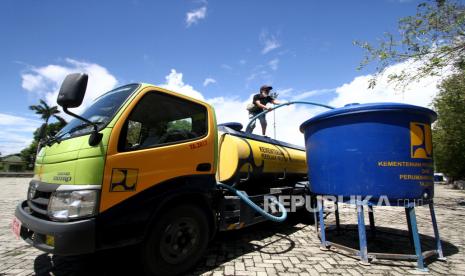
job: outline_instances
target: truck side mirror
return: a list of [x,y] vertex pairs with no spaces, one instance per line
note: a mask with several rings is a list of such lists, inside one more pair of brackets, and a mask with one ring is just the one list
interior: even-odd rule
[[64,108],[72,108],[81,106],[86,91],[88,79],[88,75],[83,73],[74,73],[66,76],[61,86],[57,99],[57,103]]
[[72,108],[79,107],[82,103],[86,91],[88,80],[88,75],[83,73],[75,73],[67,75],[63,82],[58,95],[57,100],[58,104],[63,107],[63,111],[67,114],[76,118],[88,124],[93,126],[93,132],[89,138],[89,145],[94,146],[98,145],[102,141],[103,134],[99,133],[98,127],[96,123],[92,122],[87,119],[80,116],[68,110],[68,108]]

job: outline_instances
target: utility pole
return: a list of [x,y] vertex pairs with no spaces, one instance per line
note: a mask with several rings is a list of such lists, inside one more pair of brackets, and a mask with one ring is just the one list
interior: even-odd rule
[[[275,111],[273,108],[273,123],[274,135],[274,139],[276,139],[276,118]],[[273,92],[275,93],[271,93],[270,95],[273,99],[277,99],[279,95],[277,92]]]
[[275,110],[273,110],[273,119],[274,123],[273,121],[274,133],[274,139],[276,139],[276,121]]

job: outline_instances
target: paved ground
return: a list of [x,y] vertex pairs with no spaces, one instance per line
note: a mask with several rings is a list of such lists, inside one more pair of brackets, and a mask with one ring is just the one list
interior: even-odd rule
[[[209,247],[207,254],[192,274],[215,275],[389,275],[424,274],[415,270],[415,262],[376,261],[369,266],[361,266],[357,260],[345,255],[319,249],[319,241],[309,220],[294,216],[285,224],[266,223],[238,231],[219,234]],[[25,197],[29,179],[22,178],[0,178],[0,276],[9,275],[141,275],[138,263],[138,256],[135,248],[127,248],[90,255],[68,258],[53,256],[43,253],[30,247],[21,240],[16,240],[10,231],[10,224],[16,204]],[[465,275],[465,192],[454,190],[449,187],[436,186],[436,211],[447,262],[443,262],[433,259],[428,264],[430,274]],[[388,227],[402,230],[403,236],[379,233],[376,241],[369,242],[369,250],[395,253],[404,252],[411,252],[406,236],[406,228],[404,210],[400,208],[385,207],[375,209],[376,223],[380,230],[387,230]],[[431,248],[433,243],[429,212],[426,207],[418,207],[417,213],[424,249]],[[356,245],[355,231],[348,231],[338,235],[330,235],[330,239],[348,245]],[[341,222],[348,225],[356,222],[354,212],[341,214]],[[327,222],[333,222],[333,217],[329,216]]]

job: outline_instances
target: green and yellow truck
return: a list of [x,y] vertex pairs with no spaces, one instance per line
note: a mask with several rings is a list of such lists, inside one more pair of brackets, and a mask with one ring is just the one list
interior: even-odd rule
[[24,240],[42,251],[65,256],[91,253],[100,250],[135,244],[139,244],[147,272],[157,275],[175,275],[186,271],[199,260],[216,232],[237,229],[265,220],[262,215],[245,205],[237,196],[222,188],[220,183],[247,192],[250,200],[262,207],[264,195],[305,194],[307,187],[298,184],[305,180],[307,173],[304,148],[241,131],[240,123],[217,125],[213,107],[204,102],[150,84],[129,84],[110,91],[97,98],[80,116],[68,110],[82,104],[87,85],[88,75],[76,73],[67,76],[62,85],[57,101],[66,113],[74,117],[58,134],[47,139],[36,158],[34,179],[30,182],[26,200],[18,205],[12,225],[13,231]]

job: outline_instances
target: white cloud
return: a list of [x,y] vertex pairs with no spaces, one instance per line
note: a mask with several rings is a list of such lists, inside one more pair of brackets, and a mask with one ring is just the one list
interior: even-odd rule
[[280,97],[284,97],[285,98],[290,97],[292,91],[294,91],[294,89],[292,88],[287,88],[281,89],[277,88],[279,89],[273,89],[278,91],[276,92],[278,93]]
[[193,24],[197,23],[200,20],[205,18],[207,13],[207,8],[206,6],[202,6],[204,7],[190,11],[187,13],[186,14],[186,21],[187,27],[189,27]]
[[[301,124],[312,117],[322,112],[327,111],[327,109],[322,108],[318,107],[314,107],[307,105],[290,105],[276,110],[276,116],[275,114],[276,122],[276,139],[297,145],[304,146],[304,138],[303,134],[299,130]],[[273,138],[273,123],[274,121],[272,112],[267,115],[268,121],[268,126],[267,135]]]
[[239,122],[243,123],[247,121],[248,117],[246,109],[247,104],[252,101],[251,96],[249,100],[244,100],[237,97],[216,97],[211,99],[207,99],[207,102],[211,104],[215,109],[217,120],[218,123],[235,122]]
[[0,126],[3,130],[5,126],[15,126],[15,128],[19,128],[22,129],[25,127],[27,127],[26,131],[31,129],[29,128],[33,127],[35,129],[38,124],[39,126],[41,121],[28,118],[12,115],[1,113],[0,114]]
[[373,75],[365,75],[356,77],[350,82],[336,88],[336,92],[337,96],[331,100],[329,104],[338,107],[342,106],[346,104],[356,102],[360,103],[381,102],[395,102],[411,104],[425,107],[429,107],[433,99],[437,95],[438,91],[437,86],[443,78],[451,74],[451,70],[445,70],[441,76],[426,77],[417,82],[413,82],[403,88],[397,86],[393,83],[388,83],[388,76],[394,73],[398,73],[404,70],[415,70],[419,65],[408,61],[393,65],[387,68],[384,74],[377,80],[377,84],[374,89],[369,89],[368,86],[369,81]]
[[[35,67],[21,74],[22,82],[22,88],[34,95],[36,99],[43,99],[50,105],[57,105],[56,100],[61,83],[67,74],[79,72],[88,73],[89,79],[86,94],[83,103],[79,108],[73,109],[74,112],[80,113],[86,108],[98,97],[104,93],[114,88],[118,83],[115,77],[105,68],[98,64],[80,61],[68,58],[61,64],[52,64],[41,67]],[[24,117],[0,113],[0,153],[5,154],[16,153],[29,145],[32,140],[32,134],[43,122],[39,119],[32,119]],[[65,114],[60,114],[67,119],[71,118]]]
[[202,94],[196,90],[190,85],[184,83],[183,79],[183,75],[182,73],[178,73],[175,69],[171,69],[170,74],[165,77],[166,81],[165,83],[159,85],[160,87],[168,89],[188,96],[198,99],[203,100],[204,98]]
[[281,45],[281,43],[277,40],[276,36],[268,33],[267,31],[263,30],[260,34],[259,39],[262,45],[262,54],[266,54],[271,51],[280,47]]
[[218,83],[217,82],[215,79],[211,78],[206,78],[203,83],[204,88],[205,87],[209,85],[210,84]]
[[226,64],[221,64],[221,68],[227,70],[232,70],[233,69],[230,65]]
[[0,153],[4,156],[6,155],[19,153],[21,150],[29,146],[33,139],[21,134],[13,133],[8,131],[0,130]]
[[28,91],[41,90],[45,89],[42,76],[38,75],[28,74],[23,74],[22,77],[22,88]]
[[49,105],[56,105],[56,100],[60,86],[63,80],[68,74],[78,72],[87,73],[89,77],[86,94],[82,105],[78,108],[74,109],[75,112],[80,113],[94,101],[98,97],[104,93],[114,88],[118,83],[116,79],[106,68],[94,63],[85,62],[67,58],[63,65],[59,65],[53,64],[41,67],[37,67],[32,69],[28,72],[22,74],[22,87],[26,90],[35,94],[39,98],[44,98]]
[[272,70],[276,71],[278,68],[279,63],[279,59],[275,58],[277,59],[274,59],[268,62],[268,64]]
[[253,69],[247,78],[246,77],[246,82],[249,83],[252,81],[257,80],[262,81],[260,82],[271,84],[272,82],[272,76],[269,71],[271,65],[273,65],[273,61],[270,66],[270,64],[260,64],[254,67]]
[[333,92],[336,90],[334,89],[314,89],[316,90],[312,90],[299,93],[292,97],[292,98],[293,101],[297,101],[305,99],[311,97],[327,93]]
[[32,134],[42,123],[41,121],[34,119],[13,115],[8,114],[0,113],[0,152],[3,156],[14,153],[19,153],[23,149],[27,147],[32,141]]
[[271,84],[273,81],[273,72],[277,70],[278,70],[280,60],[277,58],[271,60],[266,63],[257,65],[251,70],[249,74],[245,80],[247,84],[247,85],[251,82],[255,80],[259,81],[263,83]]

